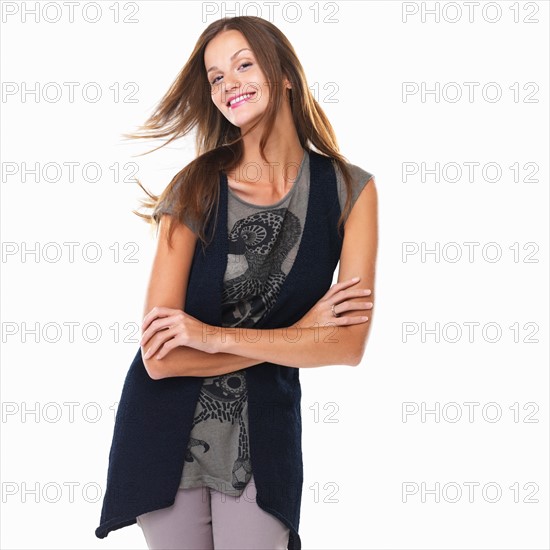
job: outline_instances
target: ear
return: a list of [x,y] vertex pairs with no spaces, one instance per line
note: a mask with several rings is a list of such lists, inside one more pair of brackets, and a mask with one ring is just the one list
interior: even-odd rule
[[283,79],[283,83],[284,87],[288,89],[292,89],[292,85],[288,79],[286,78],[288,77],[284,77]]

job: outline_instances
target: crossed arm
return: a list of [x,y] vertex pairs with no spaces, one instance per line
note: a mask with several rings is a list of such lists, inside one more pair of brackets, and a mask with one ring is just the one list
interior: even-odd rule
[[[178,346],[173,348],[160,359],[147,356],[147,343],[142,349],[145,364],[152,377],[156,379],[174,376],[211,376],[236,371],[263,362],[274,362],[278,364],[299,368],[340,364],[357,365],[357,338],[348,331],[349,326],[302,327],[296,325],[292,327],[272,329],[252,329],[217,327],[203,324],[203,342],[212,349],[220,349],[216,352],[209,352],[187,346]],[[342,341],[342,335],[346,340]]]
[[[354,355],[343,356],[337,331],[349,327],[329,327],[317,329],[310,328],[248,329],[248,335],[234,329],[226,329],[222,327],[209,327],[212,332],[207,338],[226,339],[223,345],[230,349],[234,349],[239,353],[221,352],[211,353],[187,346],[177,346],[160,359],[148,358],[143,360],[152,378],[157,379],[173,376],[214,376],[236,371],[267,361],[292,367],[315,367],[338,364],[357,364]],[[230,330],[235,332],[224,335],[216,335],[216,331]],[[244,345],[238,341],[237,334],[248,339]],[[145,357],[147,346],[142,346],[142,353]]]
[[[369,321],[346,325],[332,323],[309,326],[300,322],[290,327],[269,329],[213,327],[197,320],[190,330],[194,334],[193,347],[182,345],[175,346],[167,352],[155,347],[153,337],[142,343],[142,352],[145,366],[150,376],[155,379],[177,376],[213,376],[236,371],[264,362],[271,362],[297,368],[307,368],[331,365],[358,365],[362,360],[372,321],[372,311],[353,310],[353,303],[364,303],[365,297],[357,297],[346,300],[350,310],[344,314],[348,317],[358,317],[368,314]],[[377,215],[377,194],[373,178],[361,192],[345,224],[345,233],[340,259],[338,284],[360,275],[361,280],[354,288],[372,290],[368,299],[374,302],[375,269],[378,238]],[[164,218],[161,222],[160,240],[154,264],[145,312],[150,312],[153,304],[164,303],[170,308],[184,302],[184,296],[161,297],[155,289],[187,288],[187,281],[174,280],[182,270],[181,257],[191,258],[195,243],[190,230],[183,225],[174,233],[177,252],[169,251],[162,243],[166,224]]]

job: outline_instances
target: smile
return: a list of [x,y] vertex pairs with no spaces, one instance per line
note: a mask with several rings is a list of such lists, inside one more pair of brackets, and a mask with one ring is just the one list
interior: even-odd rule
[[253,93],[249,93],[243,94],[229,101],[227,105],[230,109],[237,107],[249,100],[255,93],[256,92],[251,92]]

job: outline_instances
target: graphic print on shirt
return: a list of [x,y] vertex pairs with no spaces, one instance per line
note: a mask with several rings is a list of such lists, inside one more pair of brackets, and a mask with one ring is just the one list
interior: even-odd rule
[[283,262],[299,239],[301,231],[301,223],[297,216],[285,208],[259,211],[236,222],[229,235],[229,254],[233,256],[233,263],[238,263],[245,271],[240,275],[227,281],[224,285],[222,297],[222,316],[227,326],[253,327],[274,304],[286,276],[281,267]]
[[[229,232],[228,254],[229,258],[222,296],[222,326],[227,327],[253,327],[274,304],[287,275],[282,268],[282,264],[299,240],[302,232],[302,225],[299,218],[286,207],[256,212],[237,221]],[[186,462],[193,462],[198,453],[204,454],[211,451],[212,441],[208,441],[208,431],[204,429],[202,438],[193,437],[193,429],[208,420],[234,424],[238,421],[238,455],[232,466],[232,486],[236,489],[244,489],[252,475],[248,440],[246,407],[247,403],[246,378],[242,370],[231,373],[205,378],[199,397],[199,413],[195,416],[185,458]]]
[[[232,486],[237,489],[243,489],[251,476],[251,467],[248,452],[248,437],[245,424],[241,414],[246,403],[246,382],[244,374],[238,371],[215,377],[206,377],[202,386],[199,396],[200,413],[194,419],[192,429],[198,424],[210,419],[215,419],[221,422],[239,423],[239,457],[234,463],[232,473]],[[195,447],[201,447],[204,454],[210,450],[210,445],[205,440],[190,437],[184,461],[191,462],[195,461],[191,450]]]

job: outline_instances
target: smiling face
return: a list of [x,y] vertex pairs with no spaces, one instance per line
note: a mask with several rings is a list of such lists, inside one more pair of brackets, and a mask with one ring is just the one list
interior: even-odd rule
[[228,30],[218,34],[206,46],[204,56],[205,69],[207,73],[207,79],[211,87],[211,97],[213,102],[229,122],[243,130],[253,124],[265,111],[269,102],[269,89],[265,76],[258,63],[245,37],[238,30]]

